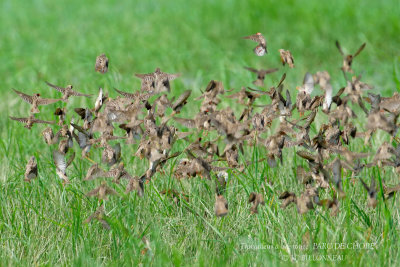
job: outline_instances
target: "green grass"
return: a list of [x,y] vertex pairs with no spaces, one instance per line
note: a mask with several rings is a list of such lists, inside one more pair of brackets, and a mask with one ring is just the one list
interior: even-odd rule
[[[2,0],[0,4],[0,91],[3,95],[0,120],[0,265],[68,265],[84,266],[107,265],[115,266],[144,264],[149,265],[245,266],[252,265],[369,265],[398,266],[400,262],[399,239],[399,196],[384,203],[380,194],[378,207],[374,210],[366,208],[366,194],[359,183],[352,184],[349,173],[343,173],[346,198],[340,204],[341,212],[334,219],[322,208],[299,216],[294,206],[285,210],[280,210],[279,194],[287,189],[299,193],[303,187],[296,181],[295,166],[307,164],[297,156],[292,148],[284,151],[284,165],[271,170],[265,162],[251,165],[242,176],[231,172],[226,197],[229,203],[229,215],[223,218],[214,217],[214,182],[200,179],[178,180],[171,174],[175,159],[166,165],[164,174],[157,174],[145,188],[145,198],[138,198],[135,194],[125,195],[123,186],[113,185],[122,197],[113,197],[104,205],[113,230],[107,232],[97,223],[81,224],[100,204],[84,195],[98,184],[82,181],[90,163],[79,157],[80,152],[75,144],[77,157],[68,171],[72,183],[64,188],[56,177],[50,148],[45,145],[40,134],[44,127],[35,125],[31,131],[8,119],[8,115],[27,116],[29,108],[10,88],[15,88],[31,94],[37,91],[47,97],[57,97],[58,93],[45,85],[44,80],[61,85],[72,84],[79,90],[94,94],[101,86],[115,98],[113,87],[129,91],[139,90],[140,82],[132,74],[152,72],[157,66],[167,72],[182,72],[182,77],[172,83],[173,90],[171,96],[192,88],[191,100],[199,96],[211,79],[222,81],[226,89],[252,85],[253,75],[244,70],[243,66],[272,68],[280,66],[278,49],[290,49],[295,59],[295,69],[280,67],[280,71],[267,77],[267,87],[276,84],[283,73],[287,73],[286,87],[294,94],[306,71],[328,70],[335,91],[345,84],[340,68],[342,61],[333,42],[339,39],[346,52],[353,53],[362,42],[367,42],[366,48],[355,61],[354,69],[363,75],[363,80],[375,85],[375,91],[387,96],[400,89],[399,25],[400,5],[399,1],[306,1],[197,1],[123,1],[87,1],[85,6],[79,1],[20,1]],[[260,31],[267,37],[269,54],[259,59],[251,51],[256,44],[239,38]],[[148,165],[133,156],[136,146],[123,146],[124,161],[132,175],[140,175]],[[247,199],[251,191],[261,192],[265,188],[266,204],[257,215],[250,215]],[[373,250],[351,249],[314,249],[312,245],[326,243],[363,244],[368,242],[377,243]],[[398,183],[397,174],[391,169],[370,168],[359,175],[368,179],[372,174],[390,184]],[[32,154],[38,158],[39,178],[30,184],[22,182],[26,162]],[[167,198],[158,193],[165,188],[173,188],[188,194],[191,200],[177,207]],[[389,136],[378,131],[369,147],[364,147],[361,141],[354,141],[350,147],[356,151],[374,151]],[[110,71],[105,76],[94,72],[94,58],[104,52],[110,59]],[[242,161],[266,156],[264,148],[248,148]],[[40,119],[52,119],[55,105],[41,107]],[[141,255],[144,245],[140,239],[144,235],[150,239],[152,253]],[[284,248],[302,244],[305,235],[310,235],[310,245],[303,250]],[[76,98],[67,105],[69,109],[93,102]],[[198,110],[187,105],[180,116],[189,117]],[[242,108],[225,99],[219,108],[231,105],[239,115]],[[343,256],[341,261],[319,260],[330,255]],[[180,150],[188,144],[180,140],[173,149]],[[317,130],[326,117],[319,115],[316,122]],[[92,157],[97,161],[100,157],[100,150],[93,150]],[[356,124],[364,128],[365,121],[361,115]],[[266,249],[245,249],[244,244],[261,247]],[[268,103],[266,97],[256,103]],[[300,260],[303,255],[315,258]],[[293,256],[299,261],[286,261]]]

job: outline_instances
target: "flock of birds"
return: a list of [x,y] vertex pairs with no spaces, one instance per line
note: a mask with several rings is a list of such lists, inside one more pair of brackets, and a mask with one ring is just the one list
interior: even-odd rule
[[[392,97],[382,97],[367,91],[374,87],[361,81],[361,75],[348,78],[348,73],[353,74],[352,63],[364,48],[364,43],[354,55],[345,55],[337,41],[336,46],[343,57],[342,71],[348,83],[334,95],[328,71],[321,71],[314,74],[306,73],[302,85],[297,87],[296,103],[292,102],[289,90],[283,91],[284,74],[277,85],[263,91],[265,76],[279,69],[261,69],[245,68],[257,75],[254,85],[261,89],[244,88],[226,97],[236,100],[244,108],[240,117],[236,117],[231,108],[219,109],[220,96],[233,90],[225,90],[221,82],[212,80],[200,97],[194,100],[202,100],[199,112],[192,118],[184,118],[177,116],[190,99],[191,89],[176,98],[169,99],[170,82],[181,75],[164,73],[158,68],[152,73],[135,75],[141,80],[141,90],[132,93],[114,89],[120,95],[113,99],[100,89],[93,107],[74,108],[78,120],[66,121],[67,107],[57,108],[54,113],[58,118],[58,122],[41,120],[35,117],[41,105],[47,105],[61,101],[67,103],[70,97],[89,97],[93,96],[75,91],[72,85],[62,87],[46,82],[48,86],[60,92],[63,96],[58,99],[42,98],[40,94],[29,95],[13,89],[20,97],[31,105],[29,117],[21,118],[9,117],[13,120],[24,123],[29,130],[35,124],[58,124],[58,132],[49,127],[42,132],[46,144],[53,147],[53,158],[57,174],[64,184],[71,183],[66,172],[76,156],[73,147],[75,142],[79,145],[82,157],[94,162],[83,179],[87,181],[102,178],[108,178],[86,195],[99,198],[102,204],[86,221],[98,220],[105,228],[109,229],[103,204],[109,195],[117,195],[116,191],[110,187],[108,181],[118,184],[125,180],[127,194],[135,190],[139,197],[144,196],[146,181],[150,180],[156,172],[161,172],[166,162],[184,153],[187,157],[178,160],[173,172],[175,177],[182,178],[198,176],[215,180],[215,213],[218,217],[228,215],[228,202],[224,196],[228,176],[227,169],[242,173],[251,162],[240,162],[239,153],[245,153],[244,146],[263,146],[267,152],[263,160],[272,168],[283,162],[283,149],[296,146],[297,155],[307,161],[308,169],[298,166],[296,173],[299,182],[304,184],[304,191],[298,195],[287,190],[280,195],[281,207],[285,208],[294,202],[299,214],[303,214],[317,206],[322,206],[330,210],[333,217],[339,212],[339,201],[346,196],[342,186],[342,169],[346,170],[357,176],[362,170],[376,165],[392,167],[400,174],[400,146],[394,147],[391,143],[400,141],[396,138],[398,128],[397,119],[400,113],[400,96],[395,92]],[[370,163],[361,163],[361,159],[373,154],[348,150],[352,139],[363,138],[366,145],[378,129],[388,133],[392,142],[383,142]],[[126,168],[122,160],[120,141],[136,148],[135,156],[148,159],[149,166],[143,174],[134,177]],[[176,140],[187,139],[195,131],[203,131],[203,136],[215,130],[219,134],[215,140],[207,141],[202,137],[191,143],[182,151],[171,153]],[[360,177],[361,183],[368,194],[368,207],[377,207],[377,182],[372,176],[370,186]],[[267,44],[263,35],[258,33],[244,38],[258,42],[253,52],[259,56],[267,55]],[[265,205],[263,192],[252,192],[249,197],[250,213],[257,213],[260,205]],[[26,166],[25,181],[30,182],[38,176],[37,160],[32,156]],[[359,129],[351,122],[359,116],[351,109],[350,103],[360,106],[366,117],[365,129]],[[310,137],[310,129],[319,110],[327,115],[328,119],[314,136]],[[170,189],[161,191],[178,205],[180,201],[189,201],[189,197],[183,193]],[[108,59],[104,54],[96,58],[95,70],[103,74],[108,71]],[[294,60],[290,51],[279,49],[282,64],[294,68]],[[88,155],[92,148],[102,148],[101,165],[92,161]],[[255,100],[267,96],[272,101],[256,113]],[[400,189],[400,185],[388,188],[382,180],[385,198],[390,198]],[[279,120],[279,126],[273,134],[266,135],[274,120]],[[321,190],[332,192],[332,199],[319,199]],[[123,136],[114,136],[114,130],[117,125],[127,133]],[[179,131],[172,122],[194,130],[187,132]],[[226,145],[221,152],[218,146],[219,139],[224,139]],[[311,96],[316,87],[320,87],[324,94]],[[295,119],[291,116],[296,109],[301,119]],[[222,167],[215,164],[222,161],[227,163]],[[171,115],[166,115],[166,109],[172,109]],[[118,140],[114,146],[108,142]]]

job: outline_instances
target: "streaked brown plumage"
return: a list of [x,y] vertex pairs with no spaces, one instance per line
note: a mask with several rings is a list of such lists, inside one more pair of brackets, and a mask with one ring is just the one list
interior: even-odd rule
[[217,195],[216,193],[215,198],[215,208],[214,208],[216,216],[218,217],[222,217],[227,215],[228,213],[228,203],[226,199],[225,199],[223,195]]
[[290,68],[294,68],[294,60],[292,55],[290,51],[289,50],[279,49],[279,50],[281,61],[283,65],[288,64]]
[[352,73],[354,72],[351,67],[352,65],[353,60],[356,56],[360,54],[361,51],[365,48],[366,44],[367,43],[363,43],[360,47],[353,55],[351,54],[345,55],[338,41],[336,41],[336,46],[338,49],[343,58],[343,64],[342,68],[341,68],[343,72],[348,72]]
[[110,230],[111,228],[108,222],[107,222],[104,208],[104,204],[103,204],[97,208],[95,212],[88,217],[84,222],[86,224],[90,223],[93,219],[94,219],[100,222],[103,228]]
[[62,101],[66,101],[72,96],[82,96],[89,97],[93,95],[89,94],[84,94],[77,92],[72,89],[73,87],[72,85],[68,85],[64,88],[59,86],[57,86],[46,81],[46,84],[56,90],[62,93],[63,95]]
[[263,195],[260,193],[251,192],[249,198],[249,203],[253,203],[252,204],[251,210],[250,208],[252,214],[257,213],[258,213],[258,206],[261,205],[265,205],[265,203]]
[[182,193],[179,192],[173,189],[169,189],[167,190],[165,189],[161,191],[160,194],[164,195],[172,199],[175,204],[178,205],[179,205],[181,200],[184,200],[185,202],[189,202],[189,198],[186,194]]
[[55,124],[55,121],[47,121],[36,119],[32,113],[29,117],[25,118],[20,118],[9,116],[10,119],[20,122],[25,124],[24,127],[30,130],[35,123],[44,124]]
[[65,154],[56,150],[54,150],[53,153],[53,160],[56,167],[56,173],[58,177],[62,180],[64,185],[70,183],[70,182],[66,174],[66,170],[68,167],[72,162],[75,156],[75,154],[72,154],[72,155],[68,162],[66,160]]
[[264,86],[265,75],[278,71],[278,68],[266,69],[260,69],[258,70],[253,68],[247,67],[243,67],[246,69],[257,74],[257,79],[254,81],[252,83],[257,86]]
[[258,56],[262,56],[268,53],[267,49],[267,45],[266,41],[264,37],[261,33],[258,32],[258,33],[251,35],[243,37],[241,38],[246,39],[248,39],[256,42],[259,44],[253,49],[254,53]]
[[160,70],[160,68],[156,68],[154,72],[153,73],[143,74],[135,74],[135,76],[142,80],[141,89],[143,91],[145,91],[151,93],[157,93],[165,91],[170,92],[170,83],[168,83],[182,75],[180,74],[173,74],[165,73]]
[[96,72],[99,72],[103,74],[107,72],[108,70],[109,60],[106,56],[105,54],[102,54],[96,58],[95,69]]
[[371,182],[370,186],[369,186],[365,183],[363,179],[360,178],[360,180],[363,186],[368,193],[367,200],[367,205],[372,208],[376,208],[377,204],[377,191],[375,179],[372,175],[371,177]]
[[104,181],[103,181],[100,186],[90,191],[85,195],[89,197],[95,196],[100,200],[108,200],[108,195],[117,195],[117,192],[113,189],[110,187],[108,187],[106,182]]
[[41,98],[40,94],[38,93],[31,96],[23,93],[15,89],[13,89],[15,93],[17,93],[24,101],[32,105],[30,112],[33,113],[38,113],[40,112],[38,108],[39,105],[46,105],[50,104],[55,103],[62,100],[63,99],[49,99]]
[[24,176],[25,177],[24,181],[29,182],[37,177],[38,173],[37,162],[35,156],[32,156],[29,160],[26,166],[26,168]]

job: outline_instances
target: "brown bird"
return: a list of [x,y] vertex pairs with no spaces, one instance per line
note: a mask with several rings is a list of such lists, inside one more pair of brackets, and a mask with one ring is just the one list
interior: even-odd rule
[[126,143],[128,144],[132,144],[136,143],[136,141],[140,139],[144,132],[140,125],[141,123],[141,122],[137,124],[120,124],[119,127],[120,128],[126,131]]
[[282,205],[281,203],[281,208],[284,209],[292,203],[297,203],[297,198],[295,194],[296,193],[285,191],[279,197],[279,199],[283,200]]
[[56,168],[56,173],[61,180],[63,180],[63,184],[71,183],[70,182],[66,174],[66,170],[68,167],[72,162],[74,158],[75,154],[74,153],[67,163],[67,160],[66,162],[65,154],[62,153],[56,150],[54,150],[53,153],[53,160],[55,164]]
[[[171,107],[171,102],[168,98],[167,94],[163,94],[160,96],[155,100],[153,102],[151,106],[152,113],[161,118],[163,118],[167,109],[167,108]],[[150,103],[146,102],[145,105],[150,106]]]
[[105,54],[102,54],[96,58],[95,69],[95,71],[99,72],[103,74],[107,72],[108,70],[109,60],[106,56]]
[[167,190],[165,189],[161,191],[160,194],[165,195],[168,197],[172,198],[173,202],[177,205],[179,205],[181,200],[184,200],[185,202],[189,202],[189,198],[186,194],[182,193],[180,193],[177,191],[173,189],[169,189]]
[[92,190],[85,195],[89,197],[95,196],[100,200],[108,200],[108,195],[117,195],[117,192],[113,189],[107,186],[106,182],[104,181],[103,181],[100,186]]
[[251,106],[257,98],[261,96],[252,92],[248,91],[246,87],[242,87],[240,91],[230,95],[226,97],[228,98],[235,99],[239,100],[237,102],[240,104],[244,105]]
[[339,211],[339,203],[335,195],[332,200],[328,199],[319,200],[318,197],[316,203],[316,204],[320,206],[324,207],[327,209],[331,209],[331,213],[330,213],[332,217],[338,216],[337,215]]
[[64,124],[66,116],[66,109],[65,107],[63,108],[56,108],[55,113],[54,111],[54,115],[58,116],[59,118],[58,125],[61,126]]
[[298,166],[296,171],[297,179],[303,184],[307,184],[311,182],[312,180],[312,176],[310,172],[306,172],[304,168],[300,166]]
[[290,51],[289,50],[279,49],[279,50],[281,61],[283,65],[288,64],[290,68],[294,68],[294,60],[292,55]]
[[298,110],[301,115],[306,111],[304,110],[308,110],[311,102],[311,93],[313,92],[314,88],[314,79],[311,73],[307,72],[304,77],[303,84],[301,87],[296,87],[296,89],[300,91],[299,92],[296,98],[296,106]]
[[91,222],[94,219],[100,222],[103,228],[110,230],[111,228],[109,224],[106,220],[106,218],[104,208],[104,204],[102,204],[102,205],[98,207],[96,211],[85,220],[84,223],[87,224]]
[[301,196],[297,198],[297,203],[296,201],[297,207],[297,209],[299,214],[303,214],[314,208],[313,204],[313,200],[317,197],[318,197],[318,193],[317,188],[313,187],[308,187],[301,195]]
[[368,115],[366,128],[373,131],[377,129],[380,129],[387,132],[388,133],[392,136],[393,136],[397,133],[398,127],[396,124],[397,118],[399,114],[392,118],[386,117],[385,114],[379,111],[375,111],[377,112],[371,113]]
[[160,70],[161,69],[156,67],[155,72],[146,74],[136,74],[134,75],[142,80],[141,89],[142,91],[146,91],[152,93],[154,92],[157,93],[164,91],[166,91],[170,92],[170,83],[168,83],[182,75],[180,74],[173,74],[165,73]]
[[212,169],[212,166],[205,160],[203,158],[194,156],[191,151],[187,150],[186,149],[186,153],[189,155],[190,159],[182,159],[176,167],[174,173],[177,177],[194,177],[198,175],[202,177],[206,177],[207,179],[211,179],[210,173]]
[[108,93],[104,94],[102,88],[99,88],[99,93],[97,99],[96,97],[94,112],[97,113],[98,113],[103,105],[107,101],[108,97]]
[[220,171],[222,172],[218,172],[216,176],[217,176],[215,180],[216,188],[216,193],[217,195],[221,195],[225,192],[228,178],[228,173],[225,171]]
[[187,101],[190,96],[192,92],[192,90],[186,90],[173,102],[171,106],[174,112],[172,113],[177,114],[178,114],[183,107],[183,106],[187,104]]
[[351,67],[353,60],[356,56],[360,54],[363,49],[365,48],[366,44],[367,43],[363,43],[354,55],[348,54],[350,55],[345,55],[338,41],[336,41],[336,46],[338,49],[343,58],[343,65],[341,69],[342,69],[343,73],[347,72],[351,73],[355,73],[354,72]]
[[246,69],[257,74],[257,79],[254,81],[252,83],[257,86],[264,86],[264,82],[265,78],[266,75],[277,71],[279,70],[278,68],[266,69],[262,69],[258,70],[253,68],[247,67],[243,67]]
[[333,176],[332,174],[332,179],[338,191],[340,199],[345,197],[345,194],[343,190],[341,175],[341,163],[340,159],[336,158],[332,166],[332,170]]
[[377,204],[377,191],[375,179],[372,175],[371,178],[371,185],[369,186],[365,183],[363,179],[360,178],[360,180],[363,186],[368,193],[368,201],[367,205],[372,208],[376,208]]
[[26,166],[26,169],[24,177],[25,177],[24,181],[29,182],[35,178],[37,177],[38,173],[37,162],[35,157],[33,155],[28,162]]
[[86,181],[95,179],[100,177],[109,178],[114,178],[112,182],[119,183],[121,178],[125,178],[130,179],[131,177],[124,168],[124,165],[122,161],[118,165],[114,165],[109,171],[105,171],[100,168],[98,164],[95,164],[90,167],[84,180]]
[[253,203],[253,204],[250,210],[252,214],[258,213],[258,206],[261,205],[265,205],[265,203],[263,195],[260,193],[258,193],[252,192],[249,197],[249,203]]
[[102,161],[103,163],[107,163],[110,166],[112,166],[117,163],[121,160],[121,147],[120,143],[115,144],[117,145],[112,146],[108,144],[107,143],[102,153]]
[[226,199],[225,199],[223,195],[219,195],[215,194],[215,213],[217,217],[222,217],[227,215],[228,213],[228,203]]
[[298,155],[303,158],[309,161],[310,162],[314,162],[318,161],[318,157],[315,155],[307,151],[303,150],[300,150],[296,152],[297,154]]
[[194,119],[190,119],[175,117],[173,117],[173,121],[174,120],[180,124],[188,128],[206,129],[209,130],[210,126],[210,120],[209,115],[208,115],[204,113],[200,112],[195,115]]
[[382,179],[384,193],[385,195],[385,199],[389,199],[394,196],[394,194],[398,191],[400,191],[400,184],[395,185],[397,186],[391,187],[387,187],[383,181]]
[[94,120],[92,111],[88,108],[75,108],[74,110],[80,117],[83,121],[84,122],[83,127],[84,130],[88,130],[91,128],[93,120]]
[[74,96],[83,96],[87,97],[94,96],[91,94],[84,94],[77,92],[72,89],[73,87],[72,85],[68,85],[64,88],[59,86],[57,86],[46,81],[46,84],[56,90],[62,93],[63,95],[62,101],[67,101],[69,97]]
[[138,176],[132,177],[130,178],[128,184],[127,184],[125,193],[128,193],[134,190],[136,190],[139,197],[143,197],[144,193],[144,183],[143,183],[146,177],[146,175],[144,175],[140,178],[136,177]]
[[47,127],[42,133],[43,136],[45,140],[46,144],[51,145],[55,144],[59,142],[59,139],[62,133],[62,131],[61,130],[56,133],[56,135],[54,135],[53,130],[49,127]]
[[349,150],[345,147],[344,147],[340,149],[332,148],[331,151],[340,155],[344,157],[347,161],[347,163],[352,164],[355,160],[367,157],[371,154],[369,153],[361,153],[353,152]]
[[396,152],[395,148],[389,143],[386,141],[382,143],[382,144],[378,149],[371,163],[367,164],[367,167],[371,167],[372,166],[377,165],[380,167],[382,166],[382,162],[386,161],[390,159],[394,156],[395,156]]
[[345,143],[346,144],[348,145],[350,141],[350,137],[355,138],[357,131],[357,127],[353,125],[354,124],[350,122],[350,123],[345,124],[342,133],[342,138]]
[[318,84],[321,88],[325,88],[328,83],[329,83],[331,78],[328,72],[326,71],[317,71],[313,76],[313,78],[316,86]]
[[332,85],[328,82],[323,89],[324,91],[325,89],[324,100],[322,105],[322,109],[325,113],[329,113],[329,112],[333,99],[333,90]]
[[254,53],[258,56],[262,56],[269,52],[267,50],[267,45],[266,41],[264,37],[261,33],[257,33],[249,36],[241,37],[244,39],[248,39],[256,42],[259,44],[253,49]]
[[126,98],[137,101],[144,101],[151,97],[155,93],[144,93],[140,92],[130,93],[123,91],[117,90],[119,89],[114,88],[114,90]]
[[385,110],[391,113],[399,113],[400,109],[400,94],[397,92],[395,92],[392,97],[379,97],[381,98],[380,105],[379,105],[381,109]]
[[44,124],[55,124],[55,121],[47,121],[36,119],[34,116],[34,114],[31,114],[29,117],[25,118],[20,118],[9,116],[10,119],[20,122],[25,124],[24,127],[30,130],[33,125],[33,124],[37,123]]
[[30,111],[32,113],[38,113],[40,112],[38,108],[39,105],[46,105],[50,104],[55,103],[62,100],[63,99],[47,99],[41,98],[40,94],[38,93],[31,96],[23,93],[15,89],[13,89],[15,93],[16,93],[26,102],[30,104],[31,104],[32,107]]

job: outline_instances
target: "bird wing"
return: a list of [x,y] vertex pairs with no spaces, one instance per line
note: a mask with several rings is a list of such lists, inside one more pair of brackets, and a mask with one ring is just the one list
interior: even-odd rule
[[302,150],[300,151],[295,152],[301,157],[310,161],[316,161],[316,156],[306,151]]
[[195,120],[183,118],[174,117],[173,119],[180,124],[181,124],[186,127],[189,128],[194,128],[196,127]]
[[46,81],[45,82],[46,84],[56,90],[64,94],[65,92],[65,88],[54,85]]
[[344,54],[339,42],[340,41],[336,41],[335,43],[337,48],[338,48],[339,51],[342,56],[344,56]]
[[96,196],[100,190],[100,187],[98,187],[90,191],[85,195],[89,197],[93,196]]
[[48,121],[37,119],[33,119],[32,122],[34,123],[49,124],[55,124],[55,121]]
[[103,175],[103,171],[99,168],[98,164],[95,164],[91,166],[87,172],[87,174],[84,180],[92,180]]
[[192,91],[191,90],[187,90],[182,94],[178,97],[178,98],[173,104],[172,106],[173,110],[174,110],[183,103],[190,97]]
[[139,96],[138,92],[131,94],[133,93],[124,92],[126,91],[121,91],[115,88],[114,87],[115,91],[116,91],[123,96],[130,99],[134,100]]
[[20,118],[9,116],[10,119],[24,123],[27,123],[28,122],[28,118]]
[[73,90],[70,91],[72,91],[72,95],[75,96],[81,96],[90,97],[94,95],[92,94],[85,94],[77,92]]
[[258,73],[258,70],[250,67],[244,67],[245,69],[255,73]]
[[155,80],[155,76],[154,73],[150,73],[146,74],[136,74],[134,75],[142,80],[147,81],[153,81]]
[[277,88],[281,86],[284,81],[286,77],[286,73],[285,72],[282,76],[280,81],[276,87]]
[[15,89],[13,89],[15,93],[17,93],[22,99],[30,104],[34,103],[33,102],[33,97],[29,95],[23,93]]
[[75,153],[74,151],[68,160],[66,167],[70,166],[70,165],[73,161],[75,158]]
[[65,155],[60,152],[56,150],[54,150],[53,153],[53,160],[56,166],[61,172],[65,173],[67,166],[66,160],[65,159]]
[[40,105],[46,105],[50,104],[55,103],[61,100],[62,99],[38,99],[37,104]]
[[262,70],[265,74],[267,74],[275,72],[279,70],[278,68],[274,68],[270,69]]
[[338,184],[341,179],[341,163],[340,159],[336,158],[337,159],[333,162],[332,171],[333,175],[333,179],[336,185],[337,184]]
[[353,56],[353,58],[360,54],[365,47],[366,45],[366,43],[363,43]]
[[109,187],[106,187],[106,194],[115,195],[119,194],[113,189]]
[[158,78],[159,81],[167,80],[170,81],[175,79],[181,76],[181,74],[180,73],[172,74],[166,73],[162,73]]

